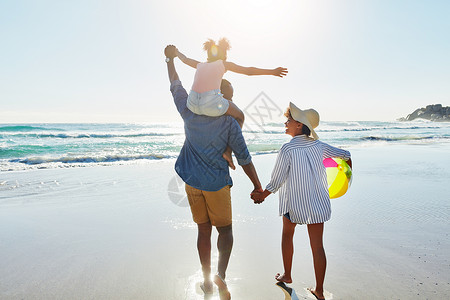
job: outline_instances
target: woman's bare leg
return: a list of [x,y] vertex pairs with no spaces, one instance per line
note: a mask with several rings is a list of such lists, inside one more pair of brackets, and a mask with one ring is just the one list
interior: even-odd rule
[[[225,115],[228,115],[234,118],[238,123],[242,130],[243,126],[244,120],[245,119],[244,114],[232,101],[228,100],[229,102],[229,107]],[[230,168],[234,170],[235,170],[235,166],[232,157],[232,150],[228,145],[225,151],[222,156],[228,163]]]
[[310,291],[314,294],[320,299],[324,299],[323,290],[324,292],[323,286],[325,275],[327,262],[325,252],[323,246],[323,233],[324,223],[319,223],[317,224],[308,224],[308,231],[313,258],[314,268],[315,271],[316,285],[315,289]]
[[283,222],[282,245],[282,253],[284,269],[284,274],[277,273],[275,277],[276,281],[281,281],[287,283],[292,283],[292,279],[291,274],[293,254],[294,250],[293,245],[293,238],[295,230],[296,223],[292,223],[287,217],[283,217]]

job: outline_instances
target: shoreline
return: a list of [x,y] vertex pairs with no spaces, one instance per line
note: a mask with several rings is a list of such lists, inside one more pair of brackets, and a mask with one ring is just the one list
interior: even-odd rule
[[[152,158],[146,158],[131,160],[123,160],[99,162],[94,163],[90,162],[64,163],[63,162],[55,163],[23,163],[23,167],[19,169],[0,170],[0,183],[1,183],[1,174],[8,174],[16,172],[22,172],[42,170],[68,169],[77,168],[115,167],[125,166],[146,165],[157,163],[170,162],[176,163],[175,162],[178,156],[158,157],[159,155],[152,156]],[[388,141],[380,140],[375,142],[371,141],[370,142],[357,145],[332,145],[348,150],[362,150],[366,149],[368,150],[380,148],[391,147],[395,149],[400,148],[421,147],[440,148],[450,148],[450,142],[435,141],[432,143],[422,143],[419,139],[416,142],[392,144]],[[278,150],[259,151],[250,153],[252,157],[256,157],[269,155],[277,155]]]

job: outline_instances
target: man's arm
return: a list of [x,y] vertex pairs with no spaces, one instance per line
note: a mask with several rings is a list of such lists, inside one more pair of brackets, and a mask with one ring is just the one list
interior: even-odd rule
[[243,169],[246,174],[253,184],[254,185],[254,189],[252,193],[255,192],[263,192],[256,170],[252,162],[248,163],[250,164],[242,165],[242,167]]
[[169,60],[167,63],[169,79],[171,83],[176,80],[179,80],[179,77],[176,71],[174,64],[174,59],[177,55],[176,56],[177,51],[175,46],[173,45],[167,45],[164,51],[166,58],[170,59]]
[[258,191],[262,192],[261,184],[258,177],[256,170],[251,160],[251,158],[240,127],[236,120],[232,119],[230,126],[230,129],[227,133],[227,143],[235,154],[235,155],[240,166],[241,166],[248,177],[252,182],[254,186],[254,191]]
[[188,95],[186,91],[183,87],[179,79],[179,77],[176,71],[174,63],[174,59],[177,55],[176,47],[172,45],[168,45],[164,51],[166,58],[167,66],[168,70],[168,74],[171,85],[170,89],[173,97],[173,99],[178,111],[182,117],[188,110],[186,106],[186,102],[188,97]]

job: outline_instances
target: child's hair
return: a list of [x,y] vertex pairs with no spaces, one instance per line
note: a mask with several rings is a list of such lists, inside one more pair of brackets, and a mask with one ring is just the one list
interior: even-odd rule
[[221,38],[218,43],[217,45],[214,40],[210,39],[208,39],[203,45],[203,49],[208,52],[207,53],[208,57],[206,61],[211,62],[218,60],[224,60],[224,62],[227,58],[227,51],[232,48],[231,47],[228,40],[225,38]]
[[[307,126],[302,123],[303,124],[302,129],[302,134],[305,134],[306,136],[310,136],[311,132],[311,130],[307,127],[309,126]],[[287,108],[286,112],[283,114],[288,118],[293,119],[290,111],[290,108]],[[299,123],[301,123],[300,121]]]

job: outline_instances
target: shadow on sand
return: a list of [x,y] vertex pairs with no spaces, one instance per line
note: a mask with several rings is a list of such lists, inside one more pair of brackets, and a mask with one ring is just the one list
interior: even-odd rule
[[281,289],[284,293],[285,297],[285,300],[299,300],[299,299],[296,294],[294,289],[290,287],[289,287],[283,282],[277,282],[276,285],[281,288]]

